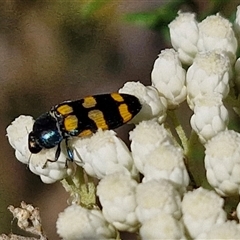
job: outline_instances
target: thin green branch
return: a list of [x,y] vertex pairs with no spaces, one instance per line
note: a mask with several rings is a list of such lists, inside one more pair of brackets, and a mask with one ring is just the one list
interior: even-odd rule
[[225,103],[232,108],[235,113],[240,117],[240,99],[239,95],[238,98],[235,98],[230,95],[229,94],[225,100],[224,99],[224,103]]
[[185,156],[189,152],[188,139],[183,128],[182,129],[182,125],[180,123],[174,110],[169,110],[168,113],[168,115],[171,119],[174,125],[176,131],[178,135],[180,140],[181,140],[181,142],[184,152]]
[[226,99],[224,101],[225,103],[233,107],[234,108],[235,107],[239,108],[240,106],[240,101],[239,97],[237,98],[231,97],[233,96],[228,95]]

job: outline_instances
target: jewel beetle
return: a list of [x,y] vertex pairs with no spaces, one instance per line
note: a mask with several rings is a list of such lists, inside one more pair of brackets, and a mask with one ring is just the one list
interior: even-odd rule
[[43,149],[49,149],[58,146],[56,152],[54,160],[47,160],[50,161],[57,161],[61,152],[60,144],[64,139],[65,141],[67,152],[70,161],[74,161],[73,153],[67,141],[72,137],[81,137],[88,136],[94,133],[99,129],[107,130],[108,129],[114,129],[128,122],[137,114],[138,114],[142,107],[138,98],[129,94],[111,93],[109,94],[105,94],[90,96],[74,101],[65,101],[51,108],[51,110],[39,116],[34,123],[33,128],[28,137],[28,148],[32,154],[37,154]]

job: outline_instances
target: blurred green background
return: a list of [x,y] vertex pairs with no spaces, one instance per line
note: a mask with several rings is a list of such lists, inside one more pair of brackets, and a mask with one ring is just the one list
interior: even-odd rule
[[[0,233],[21,233],[16,227],[15,223],[11,224],[12,216],[7,209],[7,205],[19,206],[22,200],[40,208],[44,228],[49,239],[58,239],[56,232],[55,223],[58,215],[67,205],[68,196],[65,192],[60,183],[49,185],[43,184],[38,177],[30,172],[27,167],[16,160],[13,151],[6,138],[6,127],[17,117],[22,114],[36,117],[49,110],[52,106],[65,100],[82,98],[88,95],[117,91],[128,80],[140,81],[145,84],[150,85],[150,75],[154,61],[161,49],[171,45],[167,41],[167,24],[173,19],[180,8],[197,12],[202,19],[207,14],[224,10],[228,17],[235,9],[238,1],[206,1],[178,1],[142,0],[138,1],[120,0],[105,1],[97,0],[93,1],[87,0],[70,1],[58,0],[47,1],[33,0],[8,0],[0,2],[0,119],[1,124],[0,135],[1,140],[0,153]],[[128,135],[119,130],[119,135],[123,137]]]

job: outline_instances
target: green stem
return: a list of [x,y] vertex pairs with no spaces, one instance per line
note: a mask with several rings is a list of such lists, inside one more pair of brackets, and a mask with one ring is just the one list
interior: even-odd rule
[[232,107],[236,107],[239,108],[240,106],[240,101],[239,97],[237,98],[233,98],[232,96],[228,95],[226,99],[223,101],[225,102]]
[[185,156],[189,152],[188,139],[186,136],[185,132],[180,123],[178,119],[174,110],[169,110],[168,113],[168,115],[171,119],[174,125],[176,131],[179,137],[179,138],[181,141]]
[[228,95],[226,99],[224,101],[227,105],[231,107],[238,116],[240,117],[240,99],[239,95],[238,98],[235,98],[230,95]]
[[206,171],[204,165],[204,153],[205,149],[203,145],[201,144],[200,143],[197,134],[193,131],[192,130],[189,140],[188,144],[189,148],[189,151],[187,155],[188,164],[187,162],[188,169],[192,174],[191,185],[196,187],[200,186],[204,187],[208,189],[212,189],[209,184],[206,178]]
[[199,143],[197,134],[193,131],[192,131],[189,140],[187,137],[176,115],[175,111],[168,111],[168,115],[171,119],[175,127],[177,133],[181,141],[183,147],[185,158],[185,164],[190,177],[191,182],[191,186],[194,188],[201,185],[202,182],[205,174],[203,164],[203,154],[202,156],[203,150],[201,144],[199,149]]

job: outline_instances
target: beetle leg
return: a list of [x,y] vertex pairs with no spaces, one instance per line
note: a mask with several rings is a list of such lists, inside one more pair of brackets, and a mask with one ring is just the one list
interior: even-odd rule
[[74,161],[73,156],[73,152],[71,148],[69,147],[68,140],[70,139],[66,138],[65,142],[66,146],[67,154],[69,158],[69,159],[72,163]]
[[47,164],[47,162],[56,162],[58,159],[60,155],[61,151],[60,142],[57,147],[57,150],[56,151],[54,160],[48,159],[47,159],[42,168],[45,168]]

